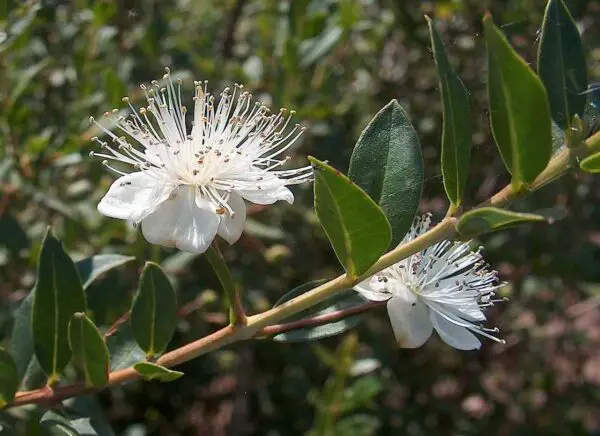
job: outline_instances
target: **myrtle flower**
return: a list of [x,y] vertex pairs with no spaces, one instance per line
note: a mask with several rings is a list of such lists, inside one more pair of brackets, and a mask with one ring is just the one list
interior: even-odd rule
[[[246,216],[245,201],[266,205],[282,200],[292,203],[295,197],[286,186],[310,180],[312,175],[311,166],[288,170],[279,168],[290,159],[282,156],[298,139],[305,129],[299,125],[290,128],[290,121],[294,112],[281,109],[279,113],[271,114],[268,108],[260,103],[252,103],[252,95],[236,84],[232,92],[228,87],[221,93],[219,101],[208,91],[206,82],[195,82],[194,109],[190,130],[187,126],[188,111],[181,101],[181,80],[175,86],[168,67],[164,76],[164,87],[154,80],[150,86],[141,85],[149,106],[136,110],[126,96],[123,100],[129,107],[130,113],[127,117],[120,115],[117,109],[104,114],[109,123],[127,135],[137,145],[132,145],[125,136],[120,136],[90,118],[112,139],[110,144],[96,137],[92,139],[101,145],[102,152],[92,152],[91,155],[101,157],[105,166],[121,176],[112,185],[98,205],[98,210],[104,215],[140,224],[143,235],[149,242],[165,246],[174,246],[183,251],[203,253],[217,234],[232,244],[241,236]],[[129,165],[133,172],[125,172],[113,165],[115,161]]]
[[[417,348],[424,344],[435,329],[445,342],[455,348],[462,350],[478,349],[482,344],[474,332],[499,342],[504,342],[490,333],[497,333],[498,329],[483,328],[479,323],[487,320],[482,310],[500,300],[494,298],[496,290],[505,284],[498,282],[496,271],[489,270],[483,261],[479,249],[476,253],[470,249],[468,243],[443,241],[393,265],[357,285],[354,289],[371,301],[387,301],[388,314],[398,343],[402,348]],[[430,226],[430,215],[417,219],[402,243],[412,240],[427,231]]]

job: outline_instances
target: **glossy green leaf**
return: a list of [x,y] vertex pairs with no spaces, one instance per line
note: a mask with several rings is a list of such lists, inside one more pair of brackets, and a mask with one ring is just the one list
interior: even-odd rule
[[18,387],[19,382],[16,365],[10,354],[4,349],[0,348],[0,408],[2,408],[13,400]]
[[[362,318],[359,314],[346,317],[337,321],[327,322],[313,326],[295,329],[280,333],[272,337],[273,340],[280,342],[298,342],[314,340],[337,335],[342,333],[354,327],[360,323]],[[285,319],[286,323],[319,316],[327,315],[340,310],[359,306],[368,302],[356,292],[349,290],[338,294],[300,313]],[[309,291],[325,282],[325,280],[318,280],[303,284],[295,288],[288,292],[276,302],[274,306],[276,307],[288,301]]]
[[133,368],[146,380],[157,380],[163,382],[168,382],[173,381],[179,378],[185,374],[183,372],[175,371],[169,369],[154,363],[148,362],[142,362],[135,364]]
[[341,173],[328,165],[313,158],[309,158],[313,166],[315,174],[314,190],[315,194],[315,209],[318,217],[334,249],[338,258],[350,276],[357,276],[367,271],[379,258],[385,251],[390,243],[391,235],[390,225],[383,212],[371,198],[361,189]]
[[136,257],[113,254],[101,254],[89,257],[76,262],[76,266],[83,284],[83,288],[86,289],[96,280],[102,275],[111,270],[126,263],[133,261]]
[[49,377],[49,384],[54,383],[70,360],[72,355],[68,342],[68,325],[73,314],[77,312],[85,312],[86,308],[85,294],[75,265],[63,248],[61,243],[53,236],[49,228],[43,241],[38,264],[37,282],[35,286],[32,311],[32,330],[35,355],[42,368]]
[[158,264],[147,262],[142,273],[138,290],[133,299],[130,318],[133,335],[140,347],[145,351],[148,359],[163,352],[169,343],[175,328],[177,320],[177,296],[167,277]]
[[581,169],[587,172],[594,173],[600,173],[600,152],[595,154],[582,160],[580,164]]
[[468,238],[492,231],[500,230],[504,228],[528,222],[542,222],[547,220],[544,216],[527,213],[520,213],[492,207],[481,207],[468,212],[462,215],[457,224],[457,230],[460,235]]
[[410,228],[418,208],[421,195],[424,174],[423,161],[419,140],[407,114],[396,100],[392,100],[372,119],[359,138],[351,156],[349,171],[349,178],[366,192],[383,210],[392,228],[392,246],[397,245]]
[[441,165],[444,187],[448,197],[454,208],[458,207],[462,201],[467,178],[472,141],[472,131],[468,92],[462,81],[452,68],[448,60],[442,40],[435,26],[430,18],[426,17],[430,31],[432,49],[438,73],[443,106],[443,122],[441,160]]
[[491,16],[487,15],[483,21],[488,50],[488,92],[492,132],[501,155],[508,170],[512,175],[512,181],[515,188],[520,189],[522,185],[530,184],[544,170],[551,156],[552,146],[551,120],[546,92],[540,80],[521,57],[516,53],[500,30],[494,25]]
[[578,28],[563,0],[550,0],[547,4],[543,21],[538,52],[538,73],[547,90],[551,114],[556,123],[564,129],[566,129],[575,113],[582,117],[586,103],[587,77],[587,69],[584,51]]
[[72,318],[69,327],[69,342],[73,355],[73,361],[82,371],[84,375],[86,386],[93,387],[100,387],[106,385],[108,381],[109,357],[107,348],[102,336],[92,321],[83,313],[75,313]]

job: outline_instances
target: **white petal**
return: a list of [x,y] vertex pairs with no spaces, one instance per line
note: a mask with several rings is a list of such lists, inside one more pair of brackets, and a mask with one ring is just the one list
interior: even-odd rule
[[183,251],[195,253],[204,253],[215,237],[219,223],[219,217],[207,201],[205,207],[199,208],[196,204],[194,188],[186,186],[180,186],[176,193],[175,198],[167,201],[156,211],[142,221],[142,233],[147,240],[152,243],[165,246],[173,246]]
[[272,204],[279,200],[283,200],[291,204],[293,203],[294,197],[291,191],[286,186],[280,186],[273,188],[269,188],[246,190],[239,190],[238,193],[247,200],[253,203],[265,205]]
[[480,349],[481,343],[477,337],[466,328],[455,324],[449,321],[434,311],[431,311],[431,321],[436,330],[444,342],[460,350],[467,350]]
[[373,289],[370,285],[370,280],[368,279],[356,285],[355,285],[353,289],[369,300],[372,301],[383,301],[387,300],[391,298],[391,294],[387,292],[381,291],[383,290]]
[[431,335],[433,330],[433,326],[429,317],[429,309],[418,297],[413,304],[409,304],[401,298],[397,297],[392,297],[387,304],[388,313],[394,332],[397,341],[400,347],[405,348],[417,348],[423,345]]
[[150,176],[140,171],[125,175],[114,181],[110,188],[97,206],[98,210],[101,214],[115,218],[130,220],[135,222],[139,222],[157,209],[161,204],[167,200],[177,185],[166,183]]
[[234,212],[234,216],[233,217],[228,213],[222,216],[218,228],[218,234],[230,244],[235,243],[240,237],[243,231],[246,218],[246,206],[243,198],[234,192],[231,192],[228,203]]

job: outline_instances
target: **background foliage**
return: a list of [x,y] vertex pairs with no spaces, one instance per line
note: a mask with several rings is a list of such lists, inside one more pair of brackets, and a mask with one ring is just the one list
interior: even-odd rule
[[[487,9],[525,59],[535,62],[536,38],[545,5],[544,0],[426,2],[381,0],[297,0],[175,1],[142,0],[117,2],[80,0],[72,2],[5,1],[0,9],[0,181],[0,336],[5,343],[12,329],[13,314],[34,284],[36,258],[48,224],[76,260],[102,251],[137,257],[87,289],[87,301],[97,324],[109,327],[127,310],[145,260],[161,263],[179,292],[179,320],[172,347],[198,337],[227,322],[217,279],[204,259],[152,246],[123,222],[102,217],[94,207],[114,178],[95,160],[87,158],[95,133],[86,120],[120,105],[125,94],[140,104],[139,83],[159,78],[168,65],[184,80],[191,98],[192,80],[208,80],[213,90],[239,82],[266,104],[297,109],[297,117],[308,129],[295,157],[300,161],[309,153],[346,171],[352,148],[364,126],[391,98],[397,98],[414,120],[425,157],[425,180],[420,210],[441,216],[447,207],[440,175],[441,102],[424,12],[437,20],[452,61],[470,93],[474,130],[472,159],[465,196],[467,206],[479,203],[510,180],[492,142],[485,102],[485,51],[480,18]],[[459,352],[434,339],[418,350],[397,350],[384,308],[371,311],[351,334],[308,344],[287,344],[258,340],[213,353],[178,367],[187,375],[171,383],[137,382],[103,392],[96,398],[81,397],[67,407],[93,415],[103,434],[144,434],[267,435],[472,434],[600,434],[600,310],[600,233],[599,180],[589,175],[568,176],[514,206],[529,211],[548,206],[567,206],[569,217],[551,226],[531,225],[485,237],[486,258],[511,284],[505,291],[512,302],[494,307],[490,324],[501,326],[506,345],[487,342],[481,352]],[[223,246],[224,254],[245,291],[245,304],[252,313],[268,308],[288,290],[309,280],[332,277],[341,270],[312,209],[312,187],[297,187],[295,206],[253,207],[244,237],[232,248]],[[590,82],[598,81],[600,70],[600,1],[567,1],[583,32]],[[38,408],[27,408],[1,414],[2,433],[46,434]],[[118,343],[125,328],[123,324],[109,339]]]

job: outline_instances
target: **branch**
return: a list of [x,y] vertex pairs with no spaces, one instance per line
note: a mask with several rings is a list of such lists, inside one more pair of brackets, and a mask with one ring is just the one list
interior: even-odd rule
[[[455,237],[457,218],[447,216],[443,221],[425,233],[411,241],[396,248],[383,256],[363,275],[354,279],[343,275],[319,286],[308,292],[260,314],[249,317],[245,326],[240,327],[229,325],[205,337],[165,354],[157,360],[157,364],[168,367],[175,366],[232,343],[251,338],[283,319],[309,308],[341,291],[352,287],[368,277],[436,243]],[[535,190],[566,173],[570,166],[572,151],[582,156],[600,151],[600,131],[585,141],[584,146],[574,150],[566,149],[554,156],[547,167],[529,188]],[[88,388],[80,382],[75,384],[51,389],[47,387],[35,390],[17,393],[15,400],[6,407],[12,407],[34,403],[38,404],[53,403],[75,396],[97,390],[93,388]],[[141,377],[132,367],[110,373],[107,387],[112,386]],[[502,206],[524,192],[514,193],[510,184],[492,197],[485,205]]]
[[342,309],[325,314],[299,320],[287,323],[271,325],[264,328],[262,330],[257,336],[266,335],[264,336],[276,335],[288,331],[308,327],[317,326],[335,321],[354,315],[365,312],[373,308],[387,304],[387,301],[371,301],[364,304],[345,309]]

